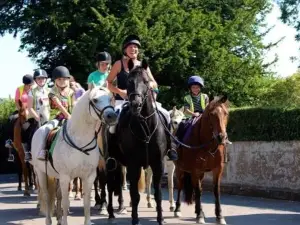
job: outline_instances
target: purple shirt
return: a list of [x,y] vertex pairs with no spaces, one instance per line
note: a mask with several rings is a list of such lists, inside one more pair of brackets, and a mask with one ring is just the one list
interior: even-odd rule
[[78,88],[77,90],[76,88],[75,95],[76,100],[77,99],[82,96],[85,92],[86,91],[82,88]]

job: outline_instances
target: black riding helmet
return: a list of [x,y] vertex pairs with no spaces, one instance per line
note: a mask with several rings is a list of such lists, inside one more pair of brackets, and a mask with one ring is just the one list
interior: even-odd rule
[[24,85],[30,85],[34,83],[34,79],[33,79],[32,75],[27,74],[23,76],[22,80]]
[[33,75],[33,77],[34,79],[39,78],[48,78],[47,72],[46,71],[42,69],[38,69],[37,71],[36,69]]
[[101,52],[97,54],[96,58],[96,62],[106,62],[110,64],[111,64],[111,55],[107,52],[103,51],[105,52]]
[[123,42],[122,47],[123,54],[126,56],[125,49],[126,49],[128,45],[133,44],[137,45],[139,49],[140,48],[141,48],[140,38],[136,35],[128,35]]
[[59,66],[55,68],[52,73],[52,79],[55,80],[59,78],[69,78],[71,77],[70,74],[69,70],[65,67],[63,66]]

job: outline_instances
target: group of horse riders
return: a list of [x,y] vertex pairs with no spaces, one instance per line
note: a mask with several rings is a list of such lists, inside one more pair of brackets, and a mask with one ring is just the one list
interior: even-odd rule
[[[33,76],[27,74],[23,78],[23,85],[16,89],[15,100],[16,107],[19,111],[21,105],[26,108],[28,126],[35,130],[46,123],[52,123],[54,127],[60,126],[66,120],[70,119],[72,113],[72,109],[78,99],[82,96],[85,91],[75,80],[66,67],[62,66],[57,66],[52,73],[52,79],[55,85],[50,89],[47,84],[48,75],[46,71],[42,69],[35,70]],[[139,49],[141,48],[141,41],[139,37],[135,35],[129,35],[124,40],[122,46],[123,57],[111,66],[111,57],[109,53],[105,52],[100,52],[96,57],[96,64],[97,70],[89,74],[87,81],[89,90],[93,85],[100,86],[106,86],[115,96],[115,109],[119,114],[127,100],[127,77],[129,73],[128,64],[130,58],[136,67],[142,63],[138,60]],[[195,75],[188,78],[188,84],[189,94],[184,97],[184,113],[187,118],[196,117],[200,116],[209,102],[208,96],[200,91],[204,86],[204,80],[199,76]],[[156,96],[158,93],[158,86],[148,66],[147,73],[150,80],[149,85],[153,95],[153,104],[164,116],[168,124],[171,122],[170,115],[168,111],[162,107],[160,103],[156,102]],[[176,150],[177,144],[169,137],[168,149],[166,152],[168,159],[174,161],[178,158]],[[25,161],[30,161],[32,158],[30,151],[30,146],[26,142],[22,143],[25,153]],[[113,158],[109,158],[106,163],[107,169],[114,168],[116,162]],[[46,159],[47,149],[41,149],[38,155],[38,159],[42,160]],[[50,121],[50,108],[55,111],[55,115],[54,119]],[[14,121],[17,117],[17,110],[10,118]],[[115,133],[115,125],[109,128],[111,133]],[[11,140],[7,140],[6,146],[12,145]],[[40,112],[46,108],[47,109],[44,114]],[[10,153],[9,161],[13,156]],[[29,139],[32,139],[33,133]]]

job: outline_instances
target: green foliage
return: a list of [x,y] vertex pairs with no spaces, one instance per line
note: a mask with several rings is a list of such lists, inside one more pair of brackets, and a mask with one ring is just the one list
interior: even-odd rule
[[[284,23],[288,23],[290,25],[294,26],[298,32],[300,32],[300,18],[299,14],[300,10],[300,0],[280,0],[276,1],[279,3],[281,9],[282,15],[281,13],[281,18]],[[299,33],[296,35],[296,38],[299,42],[300,40],[300,33]]]
[[198,74],[203,76],[206,82],[206,93],[213,94],[228,93],[232,102],[236,105],[254,104],[257,99],[256,91],[261,85],[261,81],[266,74],[262,58],[263,53],[269,46],[262,45],[262,36],[259,30],[266,27],[263,22],[264,16],[269,10],[269,0],[229,0],[225,1],[209,0],[198,1],[186,0],[130,0],[126,1],[114,0],[59,0],[57,1],[8,1],[0,10],[0,34],[22,32],[22,48],[29,50],[29,56],[37,60],[39,64],[50,72],[56,65],[66,65],[79,82],[86,83],[87,76],[94,68],[94,62],[93,58],[96,52],[106,50],[110,52],[115,60],[120,56],[120,49],[122,41],[128,33],[138,34],[142,39],[142,55],[149,58],[152,72],[160,85],[173,87],[165,91],[159,97],[162,103],[174,103],[181,100],[186,88],[186,82],[189,75]]
[[231,141],[279,141],[300,140],[300,108],[288,109],[278,108],[269,108],[257,107],[255,108],[241,108],[231,109],[230,112],[228,127],[227,131]]
[[13,101],[11,100],[1,100],[0,105],[0,124],[2,124],[2,125],[6,123],[8,119],[8,118],[15,110],[15,105]]
[[278,79],[274,80],[272,84],[265,90],[265,93],[261,93],[261,105],[270,106],[275,106],[284,108],[287,107],[300,107],[300,73],[298,72],[293,75],[289,77],[282,79]]

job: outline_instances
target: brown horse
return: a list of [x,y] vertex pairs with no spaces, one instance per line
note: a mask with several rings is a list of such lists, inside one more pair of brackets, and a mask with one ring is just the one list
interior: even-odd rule
[[201,118],[198,119],[190,130],[190,135],[184,138],[184,144],[189,145],[179,147],[178,152],[179,158],[176,164],[176,175],[178,183],[178,193],[175,212],[175,216],[180,217],[180,208],[181,204],[180,199],[181,190],[185,191],[185,202],[188,204],[192,204],[195,200],[195,210],[197,223],[205,224],[205,222],[201,204],[202,187],[201,185],[205,172],[213,171],[213,179],[215,202],[215,208],[216,220],[218,224],[227,224],[222,214],[220,202],[220,182],[224,167],[224,163],[227,138],[226,128],[228,117],[228,104],[226,95],[221,97],[218,97],[209,103]]
[[35,179],[34,171],[32,166],[28,163],[29,164],[27,167],[27,163],[25,161],[25,154],[24,149],[22,145],[22,129],[24,129],[24,125],[28,122],[26,122],[27,115],[25,106],[23,105],[21,101],[19,101],[20,108],[18,112],[18,117],[14,124],[14,137],[13,144],[15,149],[17,150],[23,172],[25,185],[24,196],[30,196],[29,188],[29,184],[32,179],[33,181],[36,189],[37,185]]

